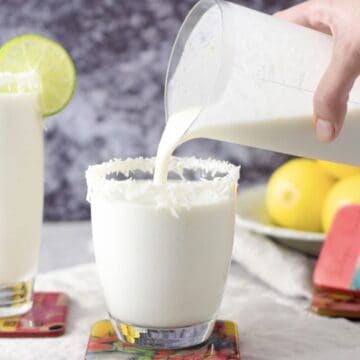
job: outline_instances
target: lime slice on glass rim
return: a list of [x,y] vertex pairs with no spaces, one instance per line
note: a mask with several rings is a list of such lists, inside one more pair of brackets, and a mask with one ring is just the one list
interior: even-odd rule
[[[36,72],[39,82],[35,87],[40,87],[40,105],[43,116],[49,116],[59,112],[65,107],[70,100],[74,92],[76,85],[76,71],[75,66],[68,52],[58,43],[46,37],[33,34],[27,34],[12,39],[4,44],[0,49],[0,73],[11,73],[16,74],[30,72]],[[4,89],[0,88],[0,92]]]

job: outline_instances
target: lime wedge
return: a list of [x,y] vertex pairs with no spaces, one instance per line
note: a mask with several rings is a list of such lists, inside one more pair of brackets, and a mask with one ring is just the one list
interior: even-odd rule
[[40,104],[43,116],[49,116],[59,112],[65,107],[70,100],[74,92],[76,85],[76,70],[73,62],[67,51],[58,43],[48,38],[39,35],[27,34],[12,39],[3,45],[0,50],[0,73],[20,73],[36,71],[40,82]]

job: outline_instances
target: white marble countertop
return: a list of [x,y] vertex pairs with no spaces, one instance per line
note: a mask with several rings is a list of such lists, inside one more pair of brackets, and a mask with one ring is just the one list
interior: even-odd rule
[[[352,360],[360,358],[360,323],[341,319],[331,319],[318,316],[309,312],[307,300],[294,297],[288,297],[273,289],[248,272],[239,264],[233,262],[231,269],[219,317],[236,321],[239,329],[240,351],[242,360],[320,359]],[[66,334],[62,337],[50,339],[0,339],[0,360],[64,359],[69,360],[83,359],[90,327],[93,322],[106,317],[106,313],[93,259],[90,242],[90,223],[45,224],[39,274],[36,287],[42,290],[65,291],[71,297],[71,303]]]

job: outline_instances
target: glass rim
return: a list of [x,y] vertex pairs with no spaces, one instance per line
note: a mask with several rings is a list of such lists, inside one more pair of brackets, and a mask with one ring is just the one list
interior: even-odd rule
[[128,178],[124,180],[120,180],[108,177],[108,175],[116,173],[123,174],[129,177],[131,172],[137,170],[153,174],[155,165],[155,157],[143,158],[144,157],[111,160],[100,164],[89,166],[85,175],[88,188],[87,200],[91,203],[92,198],[99,196],[113,200],[120,200],[143,203],[148,203],[154,205],[154,201],[160,207],[175,207],[179,204],[189,204],[198,194],[208,194],[217,200],[222,197],[227,197],[237,184],[239,177],[240,167],[232,164],[226,161],[211,159],[201,159],[193,157],[172,157],[170,162],[169,171],[181,175],[184,170],[203,170],[213,176],[213,179],[183,180],[161,184],[157,184],[150,180],[145,181]]
[[[228,182],[237,181],[240,167],[230,163],[230,162],[208,158],[209,159],[204,159],[193,157],[180,157],[172,156],[169,165],[169,170],[178,173],[185,169],[194,170],[204,170],[215,174],[216,172],[226,174],[226,175],[220,177],[214,175],[214,179],[208,180],[202,180],[190,181],[186,180],[175,183],[170,182],[165,184],[157,184],[152,182],[149,182],[152,186],[157,187],[166,185],[175,186],[206,181],[210,182],[217,181],[224,181]],[[106,178],[110,173],[121,173],[128,176],[129,172],[136,170],[152,173],[154,172],[156,157],[137,157],[135,158],[128,158],[124,160],[120,159],[113,159],[103,163],[89,166],[86,172],[86,178],[89,186],[95,182],[108,183],[113,183],[114,180]],[[115,180],[120,185],[125,182],[131,180],[134,184],[136,179],[128,179],[126,180]]]

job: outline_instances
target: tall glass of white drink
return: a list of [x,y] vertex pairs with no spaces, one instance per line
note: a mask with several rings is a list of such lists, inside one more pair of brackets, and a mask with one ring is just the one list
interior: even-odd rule
[[206,340],[211,333],[222,296],[231,256],[234,228],[236,187],[240,169],[226,162],[172,157],[169,166],[169,181],[160,184],[153,181],[155,159],[139,159],[116,160],[89,167],[87,172],[88,198],[91,204],[93,239],[97,266],[109,313],[120,340],[139,346],[157,348],[180,348],[198,344]]
[[30,73],[14,75],[2,73],[0,77],[0,87],[12,87],[15,83],[18,91],[14,93],[0,93],[0,252],[0,317],[17,315],[28,311],[32,305],[32,298],[33,284],[38,261],[43,205],[43,136],[42,119],[39,104],[38,91],[29,92],[21,91],[20,83],[30,81],[36,75]]

